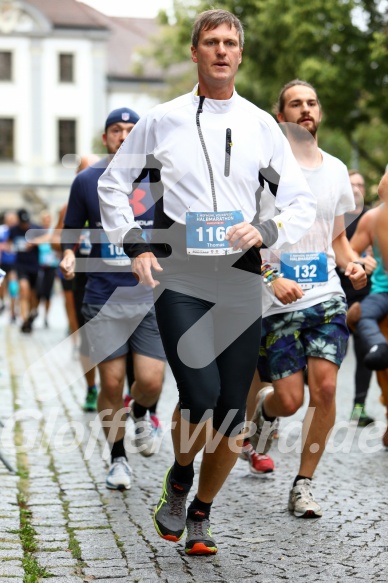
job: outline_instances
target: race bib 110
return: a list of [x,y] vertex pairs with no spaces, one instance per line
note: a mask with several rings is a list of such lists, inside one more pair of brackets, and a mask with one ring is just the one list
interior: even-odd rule
[[110,243],[104,231],[100,231],[101,251],[101,257],[104,263],[108,265],[115,266],[128,266],[132,263],[130,259],[125,253],[123,247],[118,246]]

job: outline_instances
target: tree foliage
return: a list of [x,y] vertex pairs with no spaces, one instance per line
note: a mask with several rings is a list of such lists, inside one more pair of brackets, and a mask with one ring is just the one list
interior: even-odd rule
[[387,1],[377,0],[313,0],[298,2],[294,0],[224,0],[218,4],[207,0],[174,0],[174,14],[169,16],[165,13],[160,13],[160,22],[163,26],[162,33],[153,50],[153,55],[167,72],[179,71],[169,79],[170,97],[191,88],[195,77],[195,67],[176,68],[176,64],[189,61],[191,26],[196,14],[202,10],[220,7],[235,13],[243,21],[246,37],[242,63],[236,82],[239,93],[263,109],[270,111],[283,85],[294,78],[306,79],[316,87],[324,112],[324,123],[320,135],[320,144],[340,157],[349,165],[357,164],[366,175],[370,183],[378,181],[388,162],[388,33]]

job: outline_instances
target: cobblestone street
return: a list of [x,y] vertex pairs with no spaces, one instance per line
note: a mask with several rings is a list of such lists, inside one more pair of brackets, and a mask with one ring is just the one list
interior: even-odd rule
[[176,399],[176,391],[171,373],[167,371],[159,412],[165,432],[160,451],[157,455],[147,458],[131,451],[132,424],[130,420],[127,443],[130,463],[134,471],[132,489],[124,493],[108,490],[105,486],[108,454],[96,414],[82,412],[85,390],[79,359],[75,358],[71,338],[67,338],[62,298],[58,295],[54,298],[49,329],[43,328],[43,318],[39,317],[32,335],[22,335],[17,326],[8,324],[8,314],[0,317],[0,386],[1,452],[19,474],[13,476],[0,461],[1,496],[0,501],[0,583],[29,583],[26,573],[37,573],[36,580],[64,583],[99,582],[179,583],[292,582],[324,583],[361,581],[386,583],[388,579],[388,504],[384,493],[387,489],[388,453],[380,442],[385,426],[385,411],[379,400],[380,391],[374,378],[367,400],[367,412],[376,418],[376,424],[362,430],[348,424],[352,406],[354,358],[351,346],[339,376],[337,424],[332,438],[314,479],[316,497],[325,512],[320,520],[297,520],[287,510],[288,492],[298,469],[298,448],[302,411],[290,419],[281,421],[279,438],[271,451],[277,468],[273,474],[262,477],[252,476],[245,461],[239,460],[214,504],[212,515],[212,530],[219,547],[218,555],[210,558],[185,556],[183,543],[169,543],[157,537],[152,520],[152,510],[160,495],[164,472],[172,460],[172,447],[168,427]]

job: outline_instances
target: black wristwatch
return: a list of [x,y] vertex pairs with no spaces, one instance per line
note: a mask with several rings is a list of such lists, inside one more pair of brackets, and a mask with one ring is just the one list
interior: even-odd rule
[[365,272],[365,264],[363,262],[359,261],[352,261],[352,263],[357,264],[362,266]]

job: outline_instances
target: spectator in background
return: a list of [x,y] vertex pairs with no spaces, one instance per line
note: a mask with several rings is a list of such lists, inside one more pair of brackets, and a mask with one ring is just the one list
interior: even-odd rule
[[[65,298],[65,306],[68,318],[69,326],[76,343],[78,340],[78,330],[80,338],[79,355],[87,387],[85,401],[83,406],[84,412],[93,412],[97,410],[97,403],[98,391],[96,383],[96,366],[90,361],[89,346],[86,334],[83,328],[85,321],[82,311],[82,306],[86,283],[87,283],[87,276],[85,270],[81,270],[75,273],[74,279],[70,280],[66,280],[61,273],[61,280]],[[67,208],[67,202],[62,208],[58,219],[52,244],[56,250],[62,254],[60,240]],[[93,164],[99,161],[99,156],[91,154],[80,158],[76,171],[76,175]],[[90,253],[91,245],[85,245],[85,234],[81,235],[83,237],[83,244],[80,243],[74,246],[76,257],[87,257]]]
[[[87,281],[87,275],[85,269],[75,273],[72,289],[73,293],[77,324],[80,337],[80,346],[79,350],[81,363],[84,371],[84,375],[87,382],[87,391],[83,408],[85,412],[92,412],[97,411],[98,388],[96,383],[97,369],[90,359],[90,346],[84,329],[85,319],[82,311],[82,307]],[[78,174],[87,168],[100,160],[100,157],[94,154],[81,157],[76,172]],[[84,236],[83,243],[80,241],[76,252],[76,256],[81,257],[85,257],[89,256],[91,248],[90,240],[85,245],[85,236],[87,240],[87,228],[81,235],[81,240]]]
[[388,205],[385,204],[380,213],[378,218],[376,222],[376,234],[385,270],[388,271]]
[[17,276],[15,269],[16,252],[12,250],[9,241],[9,231],[11,227],[18,224],[18,217],[15,211],[6,211],[0,225],[0,267],[6,274],[2,285],[0,289],[0,311],[3,311],[5,307],[5,296],[7,291],[10,299],[11,322],[16,322],[16,303],[19,291]]
[[19,220],[18,224],[10,228],[9,235],[9,240],[12,244],[16,252],[16,256],[15,265],[19,284],[20,302],[20,312],[22,320],[21,332],[29,334],[32,330],[32,324],[37,315],[38,300],[36,290],[39,267],[39,253],[37,245],[33,242],[27,241],[26,234],[29,229],[40,229],[41,226],[31,223],[29,212],[24,209],[20,209],[17,214]]
[[41,212],[41,225],[44,232],[41,238],[40,236],[38,248],[39,252],[39,269],[37,287],[38,302],[44,301],[44,321],[45,327],[48,327],[48,317],[50,306],[50,302],[59,260],[57,255],[51,245],[52,229],[50,228],[52,219],[50,212],[47,209]]
[[[359,335],[355,334],[353,337],[353,347],[356,358],[354,403],[350,421],[357,423],[361,428],[375,421],[365,411],[365,403],[371,379],[372,373],[363,363],[363,357],[362,348]],[[356,170],[349,170],[349,175],[356,206],[354,210],[348,212],[344,215],[347,239],[350,240],[354,233],[361,217],[366,213],[368,209],[364,207],[365,189],[365,182],[363,176]],[[355,303],[360,301],[369,294],[371,286],[370,277],[373,270],[376,266],[376,262],[370,252],[364,256],[365,266],[368,279],[367,285],[363,288],[356,290],[345,275],[343,269],[337,268],[337,272],[340,278],[341,284],[346,296],[348,307],[347,321],[350,331],[353,332],[352,317],[352,307]]]
[[[379,323],[388,313],[388,276],[384,269],[378,243],[375,236],[376,224],[382,209],[381,205],[368,211],[361,219],[351,240],[351,246],[358,253],[363,253],[369,246],[373,244],[373,252],[377,265],[371,277],[372,286],[370,294],[354,309],[359,311],[353,318],[355,331],[360,338],[363,348],[363,363],[371,370],[385,370],[388,366],[388,342],[380,330]],[[378,189],[379,198],[386,204],[388,198],[388,173],[381,179]]]
[[[68,331],[71,335],[74,347],[74,353],[77,353],[77,347],[78,333],[77,335],[78,325],[75,307],[73,291],[73,282],[65,279],[59,270],[59,274],[63,291],[65,308],[68,322]],[[63,227],[64,215],[65,217],[67,205],[64,205],[59,212],[57,221],[51,241],[52,248],[61,254],[60,237],[60,233]]]

